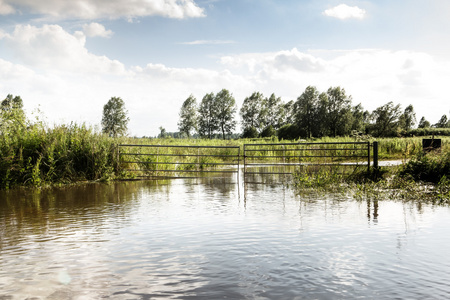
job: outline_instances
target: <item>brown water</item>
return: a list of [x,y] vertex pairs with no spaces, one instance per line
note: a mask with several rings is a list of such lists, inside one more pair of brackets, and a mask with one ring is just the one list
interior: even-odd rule
[[18,191],[0,192],[0,299],[282,299],[450,299],[449,273],[450,269],[450,208],[427,205],[405,204],[388,200],[378,202],[343,199],[336,195],[300,197],[281,184],[244,184],[233,179],[210,178],[153,182],[126,182],[107,185],[97,184],[41,191]]

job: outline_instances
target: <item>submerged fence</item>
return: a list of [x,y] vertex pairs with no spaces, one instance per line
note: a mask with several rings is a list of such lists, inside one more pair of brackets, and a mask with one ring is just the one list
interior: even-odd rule
[[[371,146],[369,142],[350,142],[308,143],[288,143],[266,144],[244,144],[244,171],[245,175],[257,174],[276,175],[292,174],[296,168],[297,169],[332,167],[351,167],[364,166],[370,169],[371,161]],[[251,166],[251,171],[246,169]],[[375,141],[376,150],[378,145]],[[374,158],[379,158],[375,154]]]
[[122,170],[134,173],[133,177],[140,178],[193,178],[213,174],[234,173],[238,174],[240,161],[240,146],[186,146],[164,145],[127,145],[119,145],[119,156]]
[[[373,167],[378,168],[378,142],[349,142],[311,143],[301,142],[299,143],[252,144],[243,144],[243,168],[244,176],[261,175],[285,175],[290,174],[299,169],[308,171],[326,167],[332,168],[339,167],[343,172],[361,167],[370,169],[372,157],[373,159]],[[132,177],[139,178],[188,178],[203,177],[207,175],[234,173],[239,174],[241,159],[241,151],[239,146],[186,146],[164,145],[119,145],[119,153],[122,170],[133,173]],[[371,157],[371,149],[373,149],[373,156]]]

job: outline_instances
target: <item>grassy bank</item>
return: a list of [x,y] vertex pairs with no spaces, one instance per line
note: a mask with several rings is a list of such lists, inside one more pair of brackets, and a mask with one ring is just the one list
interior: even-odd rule
[[299,171],[294,174],[294,184],[295,188],[299,193],[318,192],[325,192],[332,191],[358,198],[389,199],[394,199],[406,201],[415,200],[436,203],[441,203],[450,204],[450,151],[448,150],[426,153],[421,152],[414,156],[406,164],[393,168],[382,168],[375,170],[368,171],[364,169],[355,169],[352,173],[343,175],[339,169],[320,170],[317,172],[301,172]]
[[41,123],[24,126],[17,126],[12,130],[0,136],[0,155],[1,159],[0,166],[0,188],[5,189],[20,185],[41,186],[50,184],[71,183],[88,180],[104,180],[115,178],[119,170],[117,169],[118,163],[114,149],[116,141],[109,138],[84,125],[75,124],[56,126],[52,128],[46,128]]

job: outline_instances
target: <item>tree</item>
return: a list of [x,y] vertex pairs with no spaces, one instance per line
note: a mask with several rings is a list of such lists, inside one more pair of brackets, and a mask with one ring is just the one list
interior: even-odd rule
[[430,122],[425,119],[425,117],[422,117],[419,122],[418,127],[419,128],[427,128],[431,127],[431,126]]
[[373,111],[371,118],[375,120],[374,129],[374,136],[394,136],[398,133],[399,125],[399,119],[401,112],[400,105],[394,105],[392,101],[391,101],[386,104],[380,107]]
[[180,119],[178,123],[178,127],[180,132],[186,134],[187,138],[191,136],[191,131],[197,130],[198,126],[197,115],[197,107],[196,98],[191,94],[183,103],[179,113]]
[[125,135],[127,131],[127,127],[129,120],[127,116],[128,112],[125,108],[125,104],[123,100],[119,97],[113,97],[104,105],[103,110],[102,124],[103,128],[102,131],[107,134],[111,137],[116,137],[121,135]]
[[1,102],[0,107],[0,133],[8,132],[14,129],[15,130],[24,129],[25,127],[26,118],[25,113],[23,109],[23,102],[20,96],[15,96],[8,94],[6,98]]
[[439,128],[449,128],[450,126],[450,121],[449,123],[448,119],[446,115],[443,115],[437,123],[433,125],[434,127]]
[[225,134],[231,134],[234,129],[236,125],[235,116],[237,109],[234,98],[227,89],[223,89],[218,93],[216,94],[215,99],[215,105],[217,109],[217,114],[216,114],[218,126],[222,133],[222,138],[225,139]]
[[344,89],[337,87],[334,88],[330,87],[327,92],[328,100],[328,117],[327,117],[329,132],[332,136],[345,135],[350,132],[352,122],[351,103],[351,97],[347,96]]
[[412,129],[416,121],[416,115],[414,111],[414,109],[412,105],[410,105],[406,107],[402,115],[400,116],[399,121],[400,128],[405,131]]
[[167,137],[167,133],[165,128],[161,126],[159,128],[160,132],[158,136],[158,138],[165,138]]
[[201,137],[207,137],[211,139],[213,135],[218,128],[217,117],[217,110],[215,98],[214,93],[209,93],[204,96],[200,104],[198,114],[198,132]]
[[262,94],[258,92],[254,92],[250,97],[246,97],[243,102],[242,106],[240,110],[241,122],[242,127],[245,133],[246,129],[248,134],[250,131],[254,132],[250,128],[256,129],[258,133],[262,128],[264,124],[263,124],[265,113],[264,102],[264,98]]
[[308,86],[302,94],[302,95],[297,98],[295,105],[295,109],[296,113],[295,116],[297,127],[299,128],[300,132],[304,137],[311,138],[313,135],[313,130],[315,127],[316,118],[317,114],[317,109],[319,97],[319,93],[316,88],[312,86]]
[[273,129],[277,129],[281,127],[282,125],[283,114],[284,106],[282,102],[280,97],[276,97],[274,93],[272,93],[270,97],[265,99],[264,104],[265,102],[265,115],[264,113],[265,118],[264,125],[265,129],[269,128],[272,125]]
[[366,131],[365,130],[366,126],[369,121],[368,118],[369,114],[368,112],[363,110],[363,108],[361,104],[352,107],[352,123],[351,130],[362,133]]

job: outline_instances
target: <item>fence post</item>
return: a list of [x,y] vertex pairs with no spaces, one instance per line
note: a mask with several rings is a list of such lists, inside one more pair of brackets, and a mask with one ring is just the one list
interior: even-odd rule
[[379,142],[375,141],[373,143],[373,167],[375,170],[378,169],[378,143]]
[[370,142],[367,142],[367,150],[368,154],[367,152],[368,160],[368,172],[370,172],[371,159],[370,154],[370,146],[371,148]]

